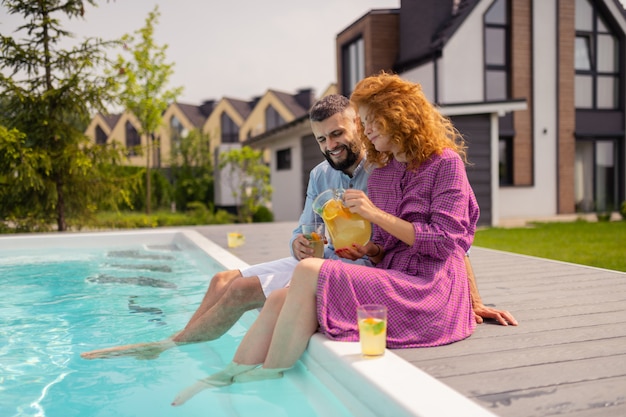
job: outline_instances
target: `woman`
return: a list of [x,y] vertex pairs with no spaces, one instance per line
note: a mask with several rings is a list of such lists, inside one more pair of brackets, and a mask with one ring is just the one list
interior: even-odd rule
[[343,201],[352,210],[373,223],[373,237],[365,246],[356,245],[342,252],[341,256],[354,259],[368,255],[375,267],[352,265],[339,261],[312,258],[301,261],[294,272],[290,287],[271,294],[259,316],[243,339],[231,363],[223,370],[182,391],[172,404],[178,406],[204,388],[240,382],[281,377],[283,371],[293,366],[304,351],[311,335],[318,330],[333,340],[358,341],[356,309],[359,304],[382,304],[388,307],[387,347],[405,348],[448,344],[468,337],[475,329],[464,257],[472,242],[479,211],[474,194],[467,179],[464,166],[465,154],[464,142],[449,120],[442,116],[426,98],[420,86],[393,75],[383,73],[362,80],[356,87],[350,99],[357,109],[363,127],[361,137],[367,148],[367,163],[374,168],[368,180],[368,196],[360,190],[346,190]]

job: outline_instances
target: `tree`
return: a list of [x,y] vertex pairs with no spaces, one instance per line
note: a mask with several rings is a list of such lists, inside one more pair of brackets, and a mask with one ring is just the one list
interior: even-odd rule
[[125,108],[137,117],[141,126],[140,135],[145,136],[147,141],[145,150],[146,160],[146,213],[151,214],[151,163],[153,154],[159,147],[155,136],[162,123],[162,117],[163,113],[182,91],[181,87],[166,90],[166,87],[173,72],[173,64],[165,64],[167,45],[159,46],[154,41],[154,29],[160,15],[157,5],[146,19],[144,27],[135,32],[139,39],[127,34],[122,39],[125,45],[125,49],[130,52],[132,56],[129,60],[125,60],[123,56],[119,56],[116,65],[116,71],[122,79],[123,88],[120,97]]
[[111,64],[104,51],[118,43],[96,39],[87,39],[68,49],[60,48],[61,41],[74,36],[63,29],[58,16],[64,16],[70,19],[84,17],[84,3],[95,5],[93,0],[4,0],[0,2],[9,14],[22,14],[24,22],[15,33],[26,33],[24,40],[0,34],[0,125],[5,126],[0,132],[0,216],[28,229],[34,228],[45,229],[55,220],[59,231],[66,231],[69,217],[77,222],[92,213],[103,198],[114,203],[117,198],[124,199],[123,185],[105,175],[108,165],[118,163],[122,154],[118,149],[90,144],[83,132],[94,111],[104,111],[106,104],[114,101],[116,83],[112,77],[101,75],[104,67]]
[[177,209],[186,210],[189,203],[194,202],[201,202],[206,205],[213,200],[213,170],[212,157],[210,149],[210,136],[195,129],[180,138],[176,145],[172,144],[170,165],[173,181],[175,185],[175,198]]
[[238,149],[233,149],[227,152],[220,154],[220,169],[224,169],[228,168],[228,174],[227,176],[233,196],[238,203],[237,209],[238,221],[248,223],[252,222],[254,213],[265,203],[269,201],[273,190],[269,184],[270,169],[262,160],[262,152],[253,149],[247,146]]

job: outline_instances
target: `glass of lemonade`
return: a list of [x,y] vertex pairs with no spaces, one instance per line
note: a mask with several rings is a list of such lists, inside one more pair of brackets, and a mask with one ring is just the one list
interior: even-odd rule
[[325,232],[324,223],[320,222],[321,223],[305,224],[302,225],[302,232],[305,238],[309,240],[311,246],[314,250],[313,256],[319,258],[324,258],[324,248]]
[[357,313],[359,336],[363,356],[380,356],[384,354],[386,346],[387,320],[387,309],[384,305],[371,304],[366,305],[357,306]]
[[335,249],[340,249],[350,247],[354,242],[360,245],[364,245],[369,241],[371,234],[371,223],[358,214],[350,212],[343,202],[343,189],[330,189],[321,193],[313,202],[313,210],[322,217],[327,228],[332,242]]

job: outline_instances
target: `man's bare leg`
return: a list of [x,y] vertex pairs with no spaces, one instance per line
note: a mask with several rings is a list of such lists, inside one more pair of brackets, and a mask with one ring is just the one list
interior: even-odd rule
[[265,297],[258,277],[241,277],[241,273],[237,270],[219,272],[213,277],[200,306],[196,311],[184,329],[171,337],[160,341],[111,347],[82,353],[81,357],[86,359],[111,358],[125,356],[134,356],[140,359],[153,359],[158,357],[162,352],[179,344],[200,342],[217,339],[225,333],[247,310],[262,307]]

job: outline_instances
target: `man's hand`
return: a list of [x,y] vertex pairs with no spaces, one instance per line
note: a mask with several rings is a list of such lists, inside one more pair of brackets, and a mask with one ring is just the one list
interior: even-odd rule
[[477,324],[483,323],[484,319],[492,319],[496,320],[500,324],[506,326],[510,325],[517,326],[518,323],[511,313],[505,310],[500,310],[485,306],[481,303],[476,303],[473,307],[474,316]]
[[306,258],[313,257],[314,249],[310,245],[309,239],[305,238],[303,234],[299,234],[294,240],[292,245],[293,247],[293,252],[296,259],[301,260]]

